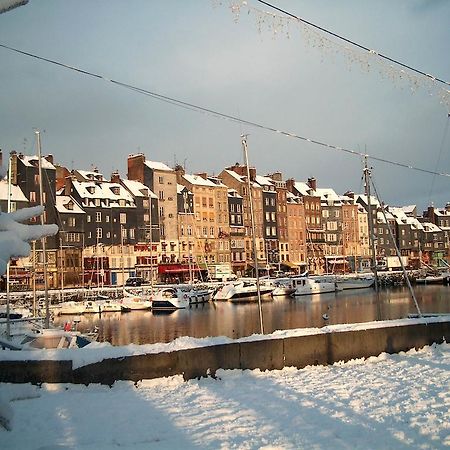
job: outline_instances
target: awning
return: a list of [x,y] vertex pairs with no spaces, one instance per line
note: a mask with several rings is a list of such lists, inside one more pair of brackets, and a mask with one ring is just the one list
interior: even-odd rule
[[294,269],[298,268],[298,264],[295,264],[289,261],[284,261],[280,262],[280,264],[289,268],[293,268]]
[[198,272],[202,270],[199,268],[194,268],[194,267],[190,269],[183,268],[177,269],[166,269],[164,273],[187,273],[191,271],[194,272]]

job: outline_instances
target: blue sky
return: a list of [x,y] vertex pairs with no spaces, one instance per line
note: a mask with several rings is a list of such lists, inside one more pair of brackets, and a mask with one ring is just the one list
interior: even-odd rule
[[[32,0],[27,5],[0,15],[0,43],[101,74],[107,77],[248,120],[338,146],[434,171],[450,173],[450,130],[446,131],[448,107],[440,103],[437,91],[423,87],[424,79],[418,76],[419,90],[412,92],[410,82],[391,79],[392,71],[372,60],[369,71],[358,63],[362,55],[355,50],[350,61],[337,46],[313,46],[310,33],[303,34],[297,24],[290,24],[289,38],[284,32],[276,36],[268,29],[258,30],[256,12],[243,10],[237,23],[226,1],[196,0],[134,1]],[[30,154],[34,152],[33,126],[46,131],[42,135],[43,153],[53,153],[56,161],[70,168],[88,169],[96,165],[107,177],[115,168],[125,175],[127,154],[142,152],[150,159],[185,164],[188,171],[220,172],[223,167],[242,160],[240,133],[249,133],[250,162],[263,174],[276,170],[302,181],[311,176],[317,177],[319,187],[333,187],[339,194],[349,189],[362,191],[360,158],[294,139],[173,106],[93,78],[0,49],[0,147],[5,153],[14,149]],[[407,64],[446,80],[450,80],[450,26],[450,2],[417,0],[377,1],[355,0],[277,1],[277,5],[297,15]],[[379,162],[371,162],[378,191],[385,202],[397,205],[416,203],[421,211],[431,200],[438,207],[450,200],[450,177],[438,177]],[[268,10],[255,1],[249,0],[248,6]]]

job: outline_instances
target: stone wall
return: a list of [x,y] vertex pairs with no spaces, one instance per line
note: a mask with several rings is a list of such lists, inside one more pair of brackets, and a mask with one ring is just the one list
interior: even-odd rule
[[218,369],[251,369],[272,370],[290,366],[300,368],[310,365],[325,365],[357,358],[376,356],[383,352],[396,353],[414,348],[418,349],[431,344],[450,340],[450,321],[389,326],[362,330],[322,332],[312,335],[282,338],[271,338],[181,350],[168,353],[150,354],[108,359],[72,370],[72,361],[0,361],[0,382],[31,383],[49,382],[56,383],[60,382],[88,384],[97,383],[112,385],[116,380],[128,380],[135,381],[177,375],[183,375],[186,380],[209,375],[214,376]]

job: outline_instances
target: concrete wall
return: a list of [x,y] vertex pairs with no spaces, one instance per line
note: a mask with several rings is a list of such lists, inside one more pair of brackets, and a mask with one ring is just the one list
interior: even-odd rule
[[116,380],[128,380],[135,381],[176,375],[181,374],[187,379],[210,375],[214,376],[217,369],[252,369],[271,370],[291,366],[301,368],[310,365],[323,365],[365,357],[376,356],[383,352],[394,353],[437,343],[450,340],[450,321],[424,324],[416,324],[350,331],[339,331],[279,339],[268,339],[245,342],[241,342],[183,350],[167,353],[151,354],[109,359],[72,370],[72,361],[0,361],[0,382],[31,383],[49,382],[90,383],[99,383],[112,385]]

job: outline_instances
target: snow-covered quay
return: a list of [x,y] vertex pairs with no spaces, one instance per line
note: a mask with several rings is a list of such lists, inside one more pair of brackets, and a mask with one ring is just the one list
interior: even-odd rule
[[0,384],[0,395],[9,405],[11,431],[0,431],[2,449],[109,449],[117,447],[131,449],[167,448],[202,449],[206,448],[273,449],[437,449],[450,447],[450,345],[446,343],[394,355],[383,354],[378,357],[327,366],[315,366],[302,369],[288,368],[276,371],[260,371],[220,370],[217,379],[209,378],[184,382],[181,376],[138,382],[116,382],[112,388],[96,385],[45,384],[41,386]]

